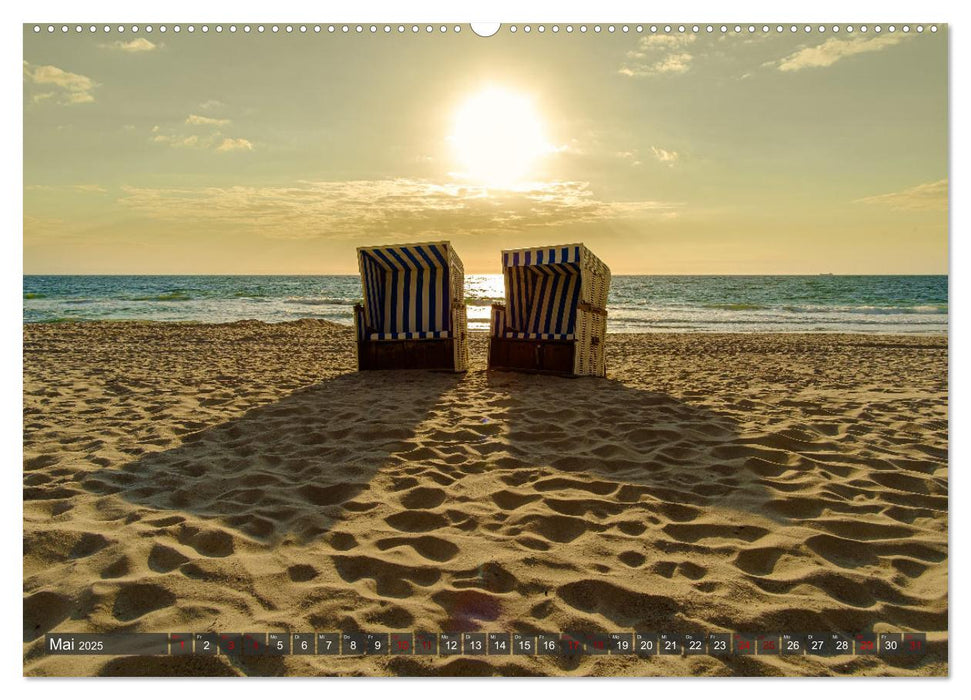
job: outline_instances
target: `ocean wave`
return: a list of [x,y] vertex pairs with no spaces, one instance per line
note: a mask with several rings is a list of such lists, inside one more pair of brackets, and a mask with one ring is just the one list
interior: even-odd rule
[[702,305],[702,308],[735,311],[758,310],[770,309],[771,307],[763,305],[751,303],[728,303],[724,304],[716,304]]
[[934,304],[932,305],[897,306],[883,306],[867,305],[849,306],[845,305],[837,306],[824,305],[786,306],[780,308],[785,311],[791,313],[819,314],[824,313],[840,314],[881,315],[948,315],[948,304]]
[[310,298],[290,297],[292,298],[283,299],[281,303],[315,306],[327,305],[342,306],[352,306],[362,301],[360,299],[320,297],[316,298]]
[[830,318],[790,316],[779,314],[753,317],[724,317],[701,315],[645,316],[631,315],[608,317],[608,326],[618,324],[651,326],[672,323],[687,323],[699,326],[764,325],[776,325],[799,326],[822,325],[838,326],[843,325],[863,326],[880,325],[941,326],[943,321],[931,318],[916,318],[899,321],[877,317],[868,319],[864,317],[854,317],[850,318],[834,316]]
[[760,317],[775,314],[780,316],[801,315],[850,315],[948,315],[948,304],[928,304],[900,306],[854,305],[763,305],[747,303],[699,304],[674,303],[670,304],[608,304],[608,312],[616,316],[625,314],[668,313],[682,313],[696,315],[700,317],[715,317],[714,311],[754,312],[751,317]]
[[[611,285],[608,322],[611,332],[710,331],[774,331],[947,332],[949,318],[947,277],[812,277],[638,277],[616,276]],[[26,276],[22,284],[24,322],[61,317],[68,320],[122,319],[217,322],[253,317],[270,323],[312,316],[352,323],[351,307],[361,301],[360,279],[354,275],[339,277],[307,276],[181,276],[154,277],[132,276]],[[491,304],[504,301],[502,276],[466,275],[465,299],[470,327],[488,329]]]
[[171,291],[152,296],[146,296],[128,297],[127,300],[134,301],[187,301],[193,298],[191,295],[183,291]]

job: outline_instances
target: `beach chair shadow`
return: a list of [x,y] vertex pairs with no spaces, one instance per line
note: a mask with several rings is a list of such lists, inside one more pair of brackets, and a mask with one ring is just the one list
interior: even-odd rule
[[[854,491],[821,491],[807,496],[806,479],[829,483],[839,467],[810,461],[794,445],[786,448],[717,411],[663,393],[640,390],[615,380],[574,379],[493,371],[487,375],[494,420],[504,425],[505,462],[517,468],[504,480],[509,489],[492,497],[508,514],[506,531],[518,532],[520,545],[552,554],[591,533],[605,533],[601,556],[586,576],[556,589],[559,598],[579,620],[609,619],[617,629],[652,629],[683,633],[726,626],[741,632],[759,633],[791,630],[868,631],[887,618],[883,608],[916,602],[891,586],[865,583],[867,571],[887,549],[880,542],[852,541],[828,535],[835,523],[850,526],[855,513],[872,513],[875,505],[853,501]],[[733,605],[746,588],[754,600],[775,599],[779,605],[747,617],[738,611],[728,618],[713,604],[707,626],[685,611],[681,597],[668,593],[666,579],[674,592],[685,587]],[[818,586],[829,607],[819,611],[801,608],[797,594],[785,596],[802,583]],[[798,575],[790,581],[776,565],[789,556],[801,561]],[[542,621],[521,621],[521,632],[544,632]],[[932,560],[944,554],[923,551],[918,555]],[[736,580],[736,589],[725,589],[724,580]],[[804,538],[777,537],[781,530]],[[927,615],[930,625],[940,624],[937,618]]]
[[[675,540],[688,541],[705,536],[708,531],[685,524],[701,517],[706,506],[764,514],[763,504],[770,497],[752,460],[759,452],[745,445],[735,420],[705,407],[688,403],[664,393],[641,390],[612,379],[576,379],[498,372],[488,375],[489,388],[497,394],[495,402],[505,407],[498,418],[506,425],[505,439],[511,456],[542,467],[536,476],[547,479],[555,473],[565,480],[564,488],[586,491],[594,498],[606,498],[618,504],[612,509],[621,514],[626,506],[630,513],[671,522],[666,528]],[[566,513],[572,506],[558,502],[553,506]],[[522,486],[530,485],[529,470],[524,470]],[[740,531],[742,539],[756,535]],[[574,505],[580,515],[583,504]]]
[[295,392],[278,401],[252,409],[242,416],[186,436],[180,445],[169,450],[149,453],[124,465],[89,473],[82,484],[92,492],[115,495],[148,509],[139,517],[157,523],[184,544],[207,556],[223,556],[232,552],[234,533],[221,528],[207,529],[184,523],[179,516],[163,517],[175,510],[213,521],[262,542],[273,543],[289,536],[300,543],[326,534],[336,520],[369,510],[376,505],[367,495],[371,480],[393,454],[408,448],[406,442],[442,395],[459,382],[459,376],[449,372],[381,371],[341,375]]

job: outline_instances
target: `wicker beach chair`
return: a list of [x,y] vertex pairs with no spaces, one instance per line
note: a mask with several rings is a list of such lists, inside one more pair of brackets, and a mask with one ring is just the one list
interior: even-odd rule
[[446,369],[461,372],[468,368],[468,345],[463,265],[448,241],[362,248],[358,248],[358,261],[362,282],[364,303],[354,306],[359,370],[382,369]]
[[561,246],[502,251],[502,264],[505,284],[506,304],[493,304],[492,309],[489,367],[553,373],[575,376],[606,376],[604,346],[606,331],[606,307],[611,271],[581,243]]

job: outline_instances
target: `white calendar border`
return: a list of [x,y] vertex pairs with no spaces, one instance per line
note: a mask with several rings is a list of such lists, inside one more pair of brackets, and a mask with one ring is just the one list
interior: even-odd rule
[[[971,46],[971,24],[959,2],[886,0],[866,7],[841,0],[813,0],[805,10],[776,2],[741,0],[732,3],[708,1],[663,5],[615,0],[538,2],[515,0],[469,3],[439,0],[330,4],[302,1],[200,3],[196,0],[167,0],[156,7],[119,1],[105,2],[54,1],[10,4],[4,8],[2,73],[7,95],[21,89],[22,22],[104,21],[138,23],[165,21],[193,22],[232,21],[425,22],[511,21],[520,22],[793,22],[797,23],[928,22],[951,23],[951,186],[950,295],[950,357],[968,348],[968,283],[960,273],[968,273],[967,245],[961,238],[969,189],[961,174],[968,160],[968,137],[952,125],[970,123],[968,103],[968,58]],[[779,692],[794,700],[832,694],[834,681],[840,691],[873,692],[888,698],[925,694],[953,696],[971,674],[960,662],[961,636],[955,630],[967,631],[967,602],[952,597],[949,636],[951,680],[885,679],[871,683],[858,679],[773,681],[765,679],[698,680],[688,687],[683,679],[550,679],[498,680],[489,687],[471,687],[472,681],[432,679],[329,680],[324,688],[317,681],[252,679],[232,684],[233,700],[277,694],[352,694],[354,698],[392,694],[401,700],[484,692],[520,697],[551,693],[561,698],[589,698],[591,693],[686,694],[706,693],[729,699]],[[18,455],[22,456],[21,407],[15,397],[22,395],[22,107],[15,102],[5,111],[3,151],[5,199],[0,308],[3,335],[0,386],[4,397],[0,425],[5,466],[3,554],[9,568],[21,569],[22,486]],[[141,700],[227,691],[216,679],[181,679],[165,683],[125,679],[107,681],[22,679],[22,647],[19,630],[4,636],[0,665],[3,679],[12,681],[11,691],[24,697],[65,699],[96,694],[107,697],[137,696]],[[961,465],[950,480],[952,506],[949,515],[952,544],[971,540],[963,513],[968,494],[961,469],[969,463],[966,437],[950,430],[951,463]],[[969,374],[959,361],[950,363],[951,427],[968,413]],[[22,617],[22,580],[13,575],[2,580],[2,618],[16,621]],[[952,548],[949,581],[968,581],[966,555]]]

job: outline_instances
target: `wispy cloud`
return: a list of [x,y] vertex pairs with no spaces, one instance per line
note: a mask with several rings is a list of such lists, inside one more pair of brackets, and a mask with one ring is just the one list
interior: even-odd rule
[[675,166],[679,160],[679,156],[678,152],[668,150],[654,146],[652,146],[651,150],[653,154],[658,161],[671,167]]
[[184,124],[190,126],[212,127],[209,131],[202,133],[185,133],[184,129],[163,128],[158,125],[152,127],[150,140],[154,143],[167,145],[174,148],[213,150],[219,152],[242,151],[252,151],[255,147],[249,139],[228,136],[222,133],[218,128],[232,123],[227,119],[215,119],[192,114],[185,120]]
[[779,71],[790,72],[809,68],[828,67],[847,57],[864,53],[879,51],[898,44],[905,40],[906,34],[888,34],[887,35],[862,38],[842,39],[830,38],[818,45],[802,48],[777,61],[769,61],[766,65],[775,66]]
[[158,188],[124,187],[120,203],[136,213],[164,221],[251,230],[274,238],[350,238],[379,233],[389,235],[441,234],[458,235],[570,223],[652,216],[662,217],[676,211],[681,204],[661,201],[605,202],[598,199],[585,182],[534,183],[507,190],[406,179],[331,182],[298,182],[291,186],[263,187]]
[[616,153],[617,158],[618,158],[629,163],[631,167],[639,167],[642,163],[636,150],[633,151],[620,151]]
[[626,60],[618,72],[629,77],[645,77],[666,74],[682,74],[690,69],[693,56],[686,49],[698,39],[694,34],[686,34],[668,35],[647,35],[640,39],[636,49],[627,52]]
[[60,104],[78,104],[94,102],[95,98],[90,92],[99,85],[88,77],[83,75],[72,73],[51,65],[35,66],[24,60],[23,65],[24,78],[30,83],[56,89],[32,95],[32,101],[37,102],[56,98]]
[[107,44],[101,44],[100,47],[108,49],[122,51],[128,53],[139,53],[157,50],[162,45],[153,42],[143,37],[140,37],[129,41],[117,41]]
[[68,237],[68,223],[62,218],[46,216],[40,217],[24,214],[23,219],[24,243],[25,247],[41,239],[49,240]]
[[55,192],[72,191],[105,194],[109,191],[101,185],[93,184],[54,185],[46,185],[32,184],[23,186],[25,191],[48,191]]
[[190,125],[215,126],[225,126],[232,122],[228,119],[222,119],[203,116],[194,114],[190,114],[185,120],[185,124]]
[[211,136],[204,142],[200,143],[200,139],[198,135],[184,135],[176,133],[171,130],[164,130],[156,124],[152,129],[151,141],[155,143],[169,145],[173,147],[178,147],[191,148],[196,147],[205,148],[209,147],[212,143],[213,138]]
[[249,151],[253,150],[253,145],[249,140],[241,138],[225,138],[215,150],[223,152],[241,150]]
[[855,200],[855,203],[860,203],[885,206],[895,210],[946,210],[948,206],[948,178],[934,182],[921,184],[900,191],[871,196]]

